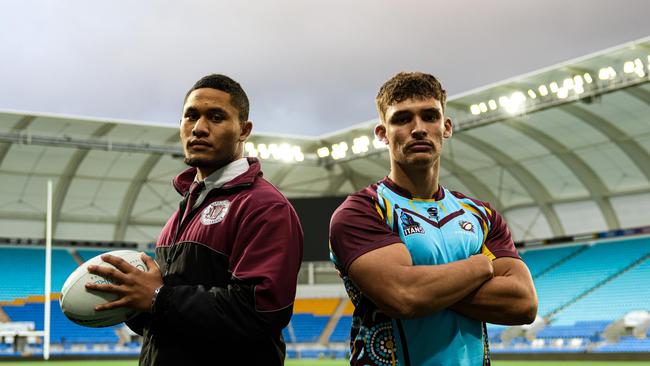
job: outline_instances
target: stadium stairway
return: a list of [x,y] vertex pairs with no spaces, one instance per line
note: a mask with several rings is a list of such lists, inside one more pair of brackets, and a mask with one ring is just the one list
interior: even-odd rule
[[622,275],[638,266],[645,261],[650,258],[650,254],[648,254],[638,259],[626,267],[610,276],[598,282],[594,286],[579,294],[568,302],[562,305],[544,316],[549,319],[553,317],[556,314],[579,301],[595,291],[600,288],[611,282]]
[[9,317],[8,316],[0,304],[0,323],[5,323],[10,321]]
[[83,264],[84,263],[84,259],[80,256],[76,249],[72,249],[68,252],[70,252],[70,254],[74,259],[77,263],[79,265]]
[[546,249],[530,251],[522,253],[522,258],[528,266],[534,279],[540,277],[567,262],[589,248],[589,245],[584,245],[562,247],[558,248]]
[[336,309],[330,318],[328,322],[320,336],[319,343],[323,344],[327,344],[330,337],[335,328],[338,323],[340,318],[347,306],[347,299],[342,298],[339,303]]

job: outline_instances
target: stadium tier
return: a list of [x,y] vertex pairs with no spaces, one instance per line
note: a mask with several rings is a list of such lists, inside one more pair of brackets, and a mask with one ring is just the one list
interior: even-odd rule
[[[547,318],[545,324],[529,329],[488,324],[489,341],[493,353],[511,353],[650,352],[650,342],[632,336],[629,329],[619,331],[615,337],[605,337],[606,330],[633,310],[650,311],[650,288],[644,284],[650,276],[650,237],[635,237],[622,240],[608,241],[599,243],[529,249],[521,254],[531,270],[539,296],[539,316]],[[288,346],[288,356],[294,358],[346,357],[354,308],[348,299],[336,298],[297,299],[294,305],[294,314],[288,327],[282,331]],[[44,254],[41,248],[0,247],[0,272],[7,280],[0,283],[0,306],[10,321],[33,321],[37,330],[43,330],[43,314]],[[73,353],[96,352],[95,345],[110,347],[111,352],[137,353],[139,344],[121,333],[119,327],[96,329],[81,327],[63,317],[57,300],[52,300],[52,343],[61,346],[64,352]],[[66,278],[80,263],[106,251],[97,249],[59,249],[53,251],[53,272],[52,289],[55,298]],[[6,339],[0,348],[0,354],[13,354]],[[650,330],[644,328],[638,337],[650,337]],[[40,346],[35,342],[32,346],[38,352]]]
[[[68,343],[81,344],[95,344],[99,343],[106,344],[116,344],[119,340],[115,330],[122,326],[102,328],[93,328],[83,327],[72,322],[65,317],[61,311],[58,300],[51,301],[51,342],[62,344]],[[3,306],[4,310],[12,321],[34,321],[37,329],[43,329],[43,323],[44,303],[27,303],[22,305],[15,305]]]
[[[7,280],[0,281],[0,302],[5,301],[11,301],[17,298],[23,298],[32,295],[41,295],[44,293],[45,275],[45,253],[43,248],[2,248],[0,251],[0,275]],[[71,254],[66,249],[52,249],[52,270],[51,291],[55,292],[59,292],[67,277],[78,265]]]
[[[554,267],[534,279],[539,299],[538,315],[545,317],[549,316],[565,307],[586,294],[629,268],[650,253],[650,240],[646,238],[634,238],[623,240],[603,243],[591,246],[587,249],[569,254]],[[572,323],[575,321],[565,317],[565,322]],[[598,317],[594,319],[582,319],[585,320],[602,320]],[[646,297],[646,308],[648,299]]]

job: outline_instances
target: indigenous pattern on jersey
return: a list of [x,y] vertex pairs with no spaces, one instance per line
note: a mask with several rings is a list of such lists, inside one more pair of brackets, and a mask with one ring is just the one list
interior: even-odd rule
[[374,303],[362,294],[348,276],[348,270],[351,263],[363,254],[390,244],[403,243],[409,251],[414,265],[437,265],[465,259],[472,255],[482,253],[493,259],[500,257],[519,257],[508,229],[502,217],[486,203],[440,187],[432,199],[413,199],[409,192],[397,186],[388,178],[349,196],[333,215],[330,226],[330,255],[344,282],[348,294],[355,307],[351,332],[351,365],[395,365],[490,365],[485,324],[450,310],[442,310],[429,316],[409,320],[391,318],[379,310]]

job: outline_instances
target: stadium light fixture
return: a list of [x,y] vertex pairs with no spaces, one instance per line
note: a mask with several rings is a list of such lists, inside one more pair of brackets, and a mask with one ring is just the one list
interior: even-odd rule
[[292,148],[289,144],[283,143],[279,145],[278,150],[279,159],[277,160],[281,160],[285,162],[289,162],[293,161],[293,153]]
[[569,90],[573,88],[574,86],[574,82],[572,78],[567,78],[563,80],[562,87],[565,89]]
[[634,62],[630,61],[628,61],[624,63],[623,71],[627,74],[633,73],[635,68]]
[[270,158],[270,152],[268,149],[266,144],[260,143],[262,144],[258,144],[258,149],[257,149],[259,153],[259,157],[263,159],[267,159]]
[[576,85],[574,88],[574,92],[578,95],[584,93],[585,90],[584,89],[583,85]]
[[640,77],[644,77],[645,75],[643,62],[638,58],[634,60],[634,72]]
[[580,75],[575,75],[573,78],[574,87],[581,86],[581,88],[584,84],[584,81],[582,76]]
[[490,110],[496,110],[498,106],[497,105],[496,101],[494,99],[490,99],[488,102],[488,106]]
[[332,145],[332,149],[331,155],[334,160],[337,160],[345,157],[348,149],[348,146],[346,142],[340,142],[340,143]]
[[354,154],[358,154],[363,153],[368,151],[368,147],[370,143],[370,141],[368,137],[364,135],[353,139],[352,151]]
[[472,104],[470,108],[470,110],[473,115],[477,115],[481,113],[479,106],[476,104]]
[[564,99],[568,97],[568,89],[564,87],[562,87],[558,89],[557,93],[557,97],[561,99]]
[[585,73],[583,76],[584,80],[589,84],[591,84],[593,81],[593,79],[591,75],[589,74],[591,73]]
[[482,102],[479,104],[479,108],[482,113],[483,113],[487,112],[488,108],[485,102]]
[[536,99],[537,97],[536,93],[531,89],[529,89],[527,93],[528,93],[529,97],[532,99]]
[[387,146],[384,142],[380,140],[376,137],[375,137],[372,142],[375,149],[383,149],[387,148]]
[[546,85],[543,84],[538,87],[538,90],[541,96],[547,96],[549,94],[548,89],[546,86]]
[[609,66],[607,67],[601,68],[599,71],[599,79],[602,80],[610,80],[615,78],[616,76],[616,72],[613,67]]
[[556,82],[552,82],[549,84],[550,90],[553,93],[557,93],[559,89],[559,87],[557,83]]
[[322,148],[317,149],[317,156],[321,158],[324,158],[330,155],[330,151],[329,148],[325,147],[320,147]]

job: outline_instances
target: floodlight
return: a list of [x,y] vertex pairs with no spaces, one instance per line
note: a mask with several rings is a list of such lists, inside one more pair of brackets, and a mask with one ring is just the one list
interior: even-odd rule
[[528,92],[527,92],[531,99],[536,99],[537,96],[535,92],[531,89],[529,89]]
[[485,111],[486,113],[488,109],[486,103],[482,102],[479,105],[480,111],[484,113]]
[[575,75],[573,79],[574,82],[574,86],[583,86],[584,84],[583,77],[580,75]]
[[326,157],[330,155],[330,152],[328,148],[326,147],[322,147],[318,149],[317,148],[317,153],[318,157],[322,158]]
[[374,140],[373,138],[373,142],[372,142],[375,149],[378,149],[387,148],[387,146],[384,142],[380,140],[379,140],[376,136]]
[[496,110],[497,108],[497,104],[495,100],[493,99],[492,99],[488,101],[488,105],[491,111],[492,110]]
[[549,85],[550,89],[552,93],[557,93],[559,88],[558,84],[555,82],[551,82]]
[[541,96],[547,96],[548,94],[549,93],[547,88],[546,85],[543,84],[539,86],[538,91],[539,91]]
[[473,115],[477,115],[481,113],[479,106],[477,104],[473,104],[472,106],[471,104],[470,110]]

